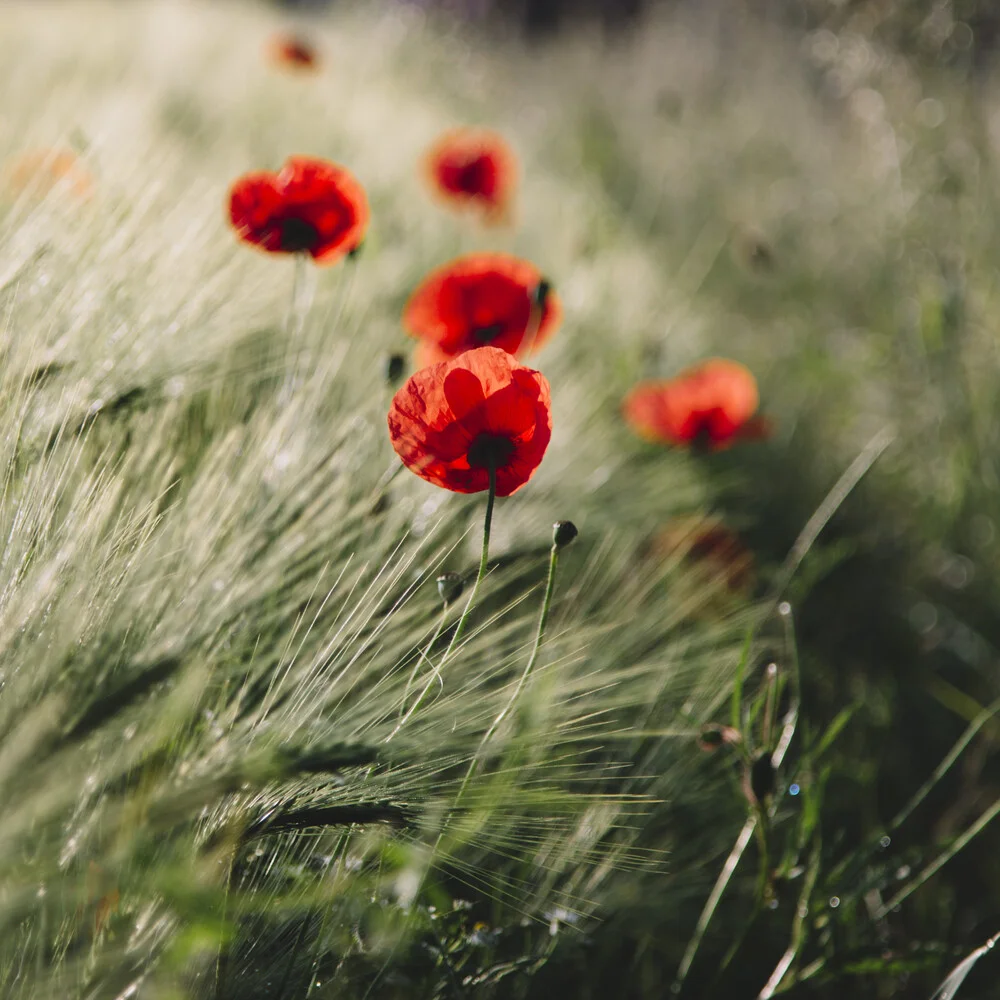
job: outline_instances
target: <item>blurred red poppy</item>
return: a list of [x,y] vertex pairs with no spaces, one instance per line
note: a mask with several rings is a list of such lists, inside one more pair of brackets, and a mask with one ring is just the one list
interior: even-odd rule
[[459,208],[479,209],[487,222],[505,222],[509,215],[516,186],[516,158],[506,140],[497,133],[486,129],[460,128],[445,132],[426,154],[425,169],[433,191],[445,202]]
[[729,591],[741,592],[751,588],[754,578],[754,560],[751,553],[736,534],[717,518],[693,515],[675,519],[653,536],[650,546],[650,555],[658,559],[663,559],[678,555],[691,564],[699,566],[713,576],[718,576]]
[[550,388],[542,374],[519,364],[510,354],[496,347],[481,347],[449,360],[417,371],[395,395],[387,419],[393,447],[409,469],[430,483],[461,493],[474,493],[489,489],[489,468],[496,470],[496,495],[504,497],[515,492],[531,478],[542,459],[551,435]]
[[494,346],[515,355],[528,353],[545,342],[559,326],[562,316],[561,301],[534,265],[518,258],[498,253],[478,253],[459,258],[431,273],[414,292],[404,310],[403,321],[408,332],[422,341],[417,353],[417,366],[427,366],[482,346]]
[[631,390],[623,404],[624,415],[629,424],[642,436],[650,440],[678,445],[691,445],[712,450],[723,450],[739,439],[766,436],[769,428],[765,421],[752,418],[759,402],[756,380],[747,368],[736,362],[719,358],[709,360],[682,373],[673,379],[640,383]]
[[272,62],[278,67],[295,71],[311,71],[317,69],[319,65],[319,58],[316,48],[298,36],[290,34],[281,34],[272,38],[269,44],[269,55]]
[[93,193],[94,187],[91,175],[72,151],[64,149],[26,151],[5,166],[3,173],[3,185],[17,193],[29,193],[40,198],[58,187],[64,187],[79,199],[89,198]]
[[277,173],[257,172],[245,175],[234,183],[229,194],[229,217],[241,240],[273,253],[307,253],[319,264],[330,264],[357,248],[363,238],[369,218],[369,209],[364,189],[351,173],[339,165],[321,159],[293,155]]

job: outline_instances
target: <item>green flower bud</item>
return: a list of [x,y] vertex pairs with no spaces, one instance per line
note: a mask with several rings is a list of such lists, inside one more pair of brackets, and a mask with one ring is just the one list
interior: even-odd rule
[[402,378],[405,372],[406,364],[406,360],[404,355],[399,353],[392,353],[387,359],[385,367],[385,377],[387,382],[391,385],[397,384]]
[[460,574],[453,572],[447,572],[437,577],[436,583],[441,600],[446,604],[452,603],[460,597],[464,589],[464,580]]

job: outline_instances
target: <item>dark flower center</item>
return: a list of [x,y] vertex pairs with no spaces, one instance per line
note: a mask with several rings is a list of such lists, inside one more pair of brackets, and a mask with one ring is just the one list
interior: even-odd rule
[[302,64],[310,64],[314,61],[314,56],[310,46],[299,40],[292,40],[286,46],[285,52],[287,57],[294,62]]
[[729,436],[720,430],[716,425],[717,420],[721,414],[720,409],[716,408],[709,411],[700,412],[697,416],[694,432],[689,439],[691,448],[696,452],[707,452],[712,450]]
[[458,189],[469,194],[476,194],[485,193],[489,185],[489,163],[485,157],[480,157],[463,165],[460,169],[457,182]]
[[310,250],[316,246],[319,240],[319,232],[316,226],[304,219],[290,216],[279,223],[279,234],[280,250],[287,252],[298,252]]
[[504,324],[500,323],[495,323],[486,326],[478,327],[474,327],[471,331],[471,337],[474,342],[482,346],[488,345],[504,331]]
[[515,450],[515,443],[505,436],[486,433],[481,433],[474,439],[469,448],[467,454],[468,464],[473,468],[490,468],[497,469],[505,466],[512,456]]

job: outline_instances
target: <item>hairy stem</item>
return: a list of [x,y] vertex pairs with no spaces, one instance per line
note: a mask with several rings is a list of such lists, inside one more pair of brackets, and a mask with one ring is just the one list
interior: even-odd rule
[[504,707],[498,714],[484,735],[466,773],[455,800],[455,807],[461,801],[468,784],[481,761],[483,751],[503,722],[514,708],[530,677],[536,663],[543,640],[551,606],[555,582],[559,547],[554,542],[551,548],[546,587],[540,616],[532,650],[527,663],[519,678],[514,690]]
[[457,625],[456,630],[437,670],[441,670],[457,646],[465,628],[469,614],[477,599],[481,584],[486,574],[488,562],[491,529],[496,493],[496,469],[490,465],[489,470],[489,489],[484,524],[481,560],[476,580],[472,591]]

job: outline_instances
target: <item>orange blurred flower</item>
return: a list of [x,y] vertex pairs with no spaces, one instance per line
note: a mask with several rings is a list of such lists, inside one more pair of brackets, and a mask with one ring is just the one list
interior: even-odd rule
[[711,450],[723,450],[739,439],[762,437],[769,433],[768,422],[753,418],[759,401],[756,379],[746,367],[734,361],[718,358],[711,359],[681,373],[673,379],[640,383],[630,391],[623,403],[623,415],[636,432],[649,440],[682,446],[691,445]]
[[26,151],[7,164],[2,173],[2,186],[17,194],[25,193],[42,198],[54,189],[63,188],[79,199],[87,199],[93,194],[94,186],[92,177],[74,152],[64,149]]
[[295,71],[314,71],[319,68],[320,61],[318,53],[315,47],[300,37],[293,34],[281,34],[273,37],[269,42],[268,49],[270,60],[274,65],[280,68]]

